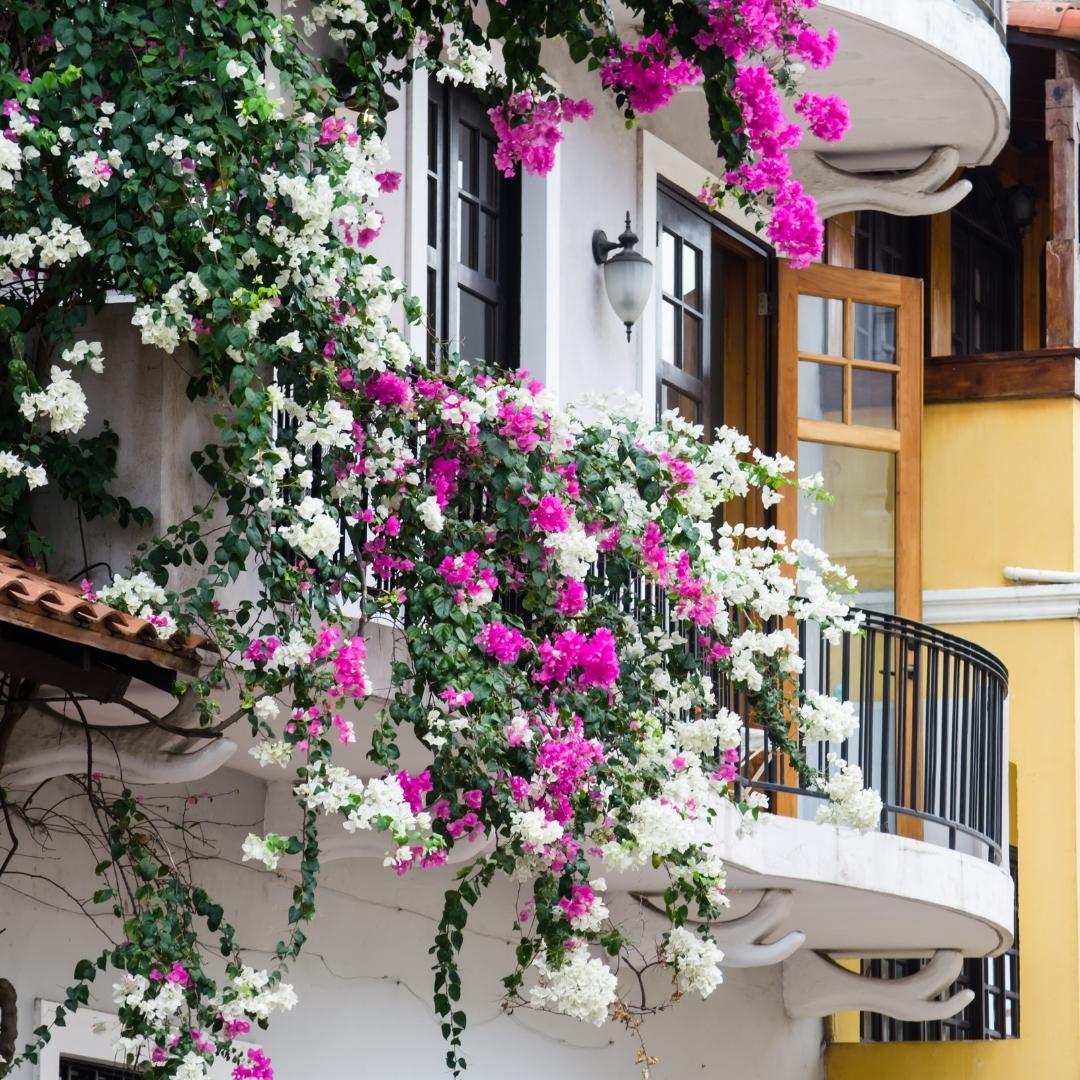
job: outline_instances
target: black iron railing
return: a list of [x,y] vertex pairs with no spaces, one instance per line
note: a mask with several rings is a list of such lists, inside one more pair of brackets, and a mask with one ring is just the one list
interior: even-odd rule
[[[866,784],[878,790],[883,801],[880,829],[921,838],[1001,862],[1005,787],[1007,671],[998,659],[978,645],[915,621],[866,610],[864,630],[829,644],[815,623],[800,625],[800,651],[806,666],[800,680],[802,691],[815,691],[854,703],[860,726],[850,740],[806,746],[808,763],[828,775],[830,752],[862,769]],[[751,713],[743,747],[743,782],[749,787],[794,798],[799,816],[813,816],[825,795],[798,777],[765,731],[754,727]]]

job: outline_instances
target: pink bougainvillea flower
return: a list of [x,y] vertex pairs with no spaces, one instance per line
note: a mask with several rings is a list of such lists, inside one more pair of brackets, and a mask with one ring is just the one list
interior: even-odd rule
[[667,105],[680,87],[691,85],[701,80],[702,72],[698,66],[680,56],[666,35],[657,32],[640,39],[635,44],[623,43],[611,51],[611,58],[601,66],[601,79],[604,85],[624,95],[631,109],[638,114],[652,113]]
[[811,93],[806,93],[795,103],[795,111],[804,118],[810,131],[816,136],[827,142],[836,142],[841,140],[850,125],[850,115],[847,103],[836,95],[825,97]]
[[555,95],[541,96],[525,91],[513,95],[503,104],[489,109],[488,114],[499,140],[495,155],[495,164],[506,177],[513,177],[518,163],[531,175],[546,175],[554,166],[555,148],[563,138],[561,125],[577,119],[587,119],[592,115],[593,107],[586,99],[576,100]]

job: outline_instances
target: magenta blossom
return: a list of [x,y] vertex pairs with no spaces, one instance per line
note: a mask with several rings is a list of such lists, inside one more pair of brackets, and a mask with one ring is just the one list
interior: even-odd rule
[[530,520],[533,526],[547,533],[562,533],[567,529],[570,518],[570,512],[561,499],[553,495],[545,495],[539,501],[535,509],[530,512]]
[[474,640],[488,656],[492,657],[502,663],[516,664],[521,652],[529,648],[529,642],[519,630],[501,623],[487,623]]
[[634,46],[624,42],[617,48],[612,50],[612,58],[604,63],[601,69],[601,78],[604,85],[624,95],[631,109],[638,114],[652,113],[667,105],[680,87],[694,84],[702,79],[701,69],[681,56],[665,36],[657,32],[640,39]]
[[795,111],[804,118],[810,131],[816,136],[826,142],[836,142],[841,140],[850,125],[850,115],[847,103],[836,95],[825,97],[811,93],[806,93],[795,103]]
[[563,137],[561,124],[578,118],[587,119],[593,114],[592,105],[586,99],[576,100],[559,96],[539,97],[527,91],[515,94],[502,105],[489,109],[488,114],[499,140],[494,162],[506,177],[513,177],[519,162],[528,173],[535,175],[546,175],[554,165],[556,147]]
[[376,174],[375,179],[378,184],[382,193],[392,193],[398,190],[401,182],[401,173],[396,171],[385,171]]
[[413,401],[412,390],[408,380],[392,373],[384,371],[371,378],[365,386],[365,391],[372,400],[385,407],[394,406],[407,410],[412,406]]

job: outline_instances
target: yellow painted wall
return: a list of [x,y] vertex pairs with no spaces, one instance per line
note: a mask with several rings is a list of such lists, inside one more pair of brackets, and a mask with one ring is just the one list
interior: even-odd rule
[[1077,457],[1080,447],[1076,434],[1079,403],[1071,398],[1027,401],[972,403],[928,407],[924,412],[923,483],[924,589],[942,589],[1005,585],[1001,570],[1007,565],[1060,569],[1073,568],[1077,558]]
[[[1003,660],[1010,671],[1010,760],[1015,766],[1014,814],[1019,853],[1021,945],[1021,1038],[1016,1041],[870,1045],[836,1041],[827,1052],[827,1080],[1075,1080],[1080,1077],[1080,899],[1078,895],[1078,732],[1080,728],[1080,621],[1058,620],[944,627],[988,648]],[[1080,405],[1070,400],[936,406],[926,410],[924,453],[924,559],[926,588],[1002,586],[1001,568],[1008,564],[1059,569],[1075,568]],[[853,1040],[858,1036],[849,1016],[838,1020],[833,1038]]]

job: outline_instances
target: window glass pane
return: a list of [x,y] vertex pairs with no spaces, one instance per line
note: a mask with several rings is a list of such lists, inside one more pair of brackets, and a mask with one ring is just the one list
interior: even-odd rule
[[896,429],[896,377],[894,372],[852,368],[852,424],[892,429]]
[[483,180],[482,196],[485,203],[494,209],[498,209],[499,182],[500,176],[494,162],[496,142],[487,136],[482,136],[480,144],[480,169]]
[[891,364],[897,362],[896,339],[896,309],[892,307],[854,303],[853,308],[854,332],[854,358]]
[[886,452],[800,441],[798,451],[798,472],[801,477],[821,472],[827,490],[834,496],[834,503],[817,503],[804,493],[799,496],[798,535],[827,551],[835,562],[844,565],[858,580],[859,588],[853,599],[860,606],[887,611],[895,609],[895,530],[896,520],[895,455]]
[[798,312],[798,348],[800,352],[839,357],[843,355],[843,304],[842,300],[800,294]]
[[437,174],[439,170],[439,139],[440,129],[439,125],[440,111],[438,104],[429,103],[428,118],[428,170]]
[[478,250],[479,210],[474,204],[463,198],[458,198],[459,224],[459,258],[461,263],[472,269],[478,269]]
[[661,306],[661,328],[660,357],[662,361],[674,365],[678,363],[677,332],[677,307],[672,302],[664,300]]
[[459,187],[463,190],[474,194],[478,193],[478,140],[477,133],[471,128],[464,124],[459,124],[458,130],[459,148],[458,174]]
[[473,361],[481,359],[494,361],[496,357],[495,352],[495,307],[464,289],[459,289],[459,351],[462,358],[469,361]]
[[439,246],[438,227],[439,195],[438,179],[434,177],[429,177],[427,194],[428,204],[427,211],[428,215],[427,236],[427,244],[435,249]]
[[682,298],[685,304],[700,311],[702,307],[701,279],[701,252],[684,240],[682,255],[682,278],[681,282]]
[[674,409],[686,420],[696,424],[701,422],[700,402],[666,383],[662,387],[662,409],[666,411]]
[[426,299],[427,307],[428,344],[427,353],[429,364],[434,362],[437,349],[437,339],[440,332],[438,318],[437,272],[429,267],[427,271],[427,295]]
[[696,378],[703,378],[703,362],[702,319],[688,311],[684,311],[683,319],[682,368],[686,373]]
[[479,271],[487,277],[494,280],[497,276],[497,219],[495,215],[482,210],[479,215],[479,236],[478,241]]
[[842,422],[843,410],[844,366],[801,361],[799,365],[799,416],[807,419]]
[[59,1067],[59,1080],[135,1080],[143,1074],[111,1064],[102,1064],[86,1061],[81,1061],[61,1056]]
[[676,237],[665,229],[662,234],[661,249],[661,280],[663,292],[671,296],[677,296],[676,254],[678,243]]

